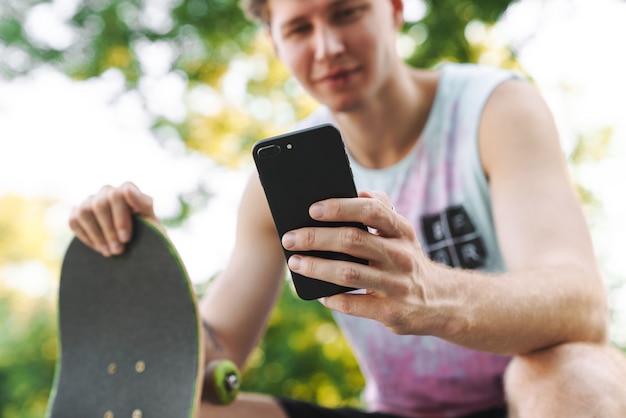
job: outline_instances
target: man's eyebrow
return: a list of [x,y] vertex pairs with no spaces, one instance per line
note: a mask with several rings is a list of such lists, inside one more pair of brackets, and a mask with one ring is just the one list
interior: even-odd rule
[[340,7],[346,4],[352,3],[358,0],[335,0],[329,7],[330,10],[335,9]]
[[[304,16],[297,16],[281,24],[279,28],[282,31],[288,30],[289,28],[307,22],[307,18]],[[352,3],[357,0],[336,0],[331,3],[328,7],[330,13],[334,12],[337,8],[341,8],[343,5]]]

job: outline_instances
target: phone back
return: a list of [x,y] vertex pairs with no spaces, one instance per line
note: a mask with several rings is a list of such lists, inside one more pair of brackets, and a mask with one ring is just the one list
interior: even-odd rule
[[[332,223],[315,221],[309,215],[309,207],[315,202],[330,198],[356,197],[357,193],[343,142],[338,130],[331,125],[326,124],[259,141],[253,146],[253,156],[268,202],[279,237],[291,230],[309,226],[318,227],[351,226],[367,230],[361,223]],[[309,300],[348,291],[353,289],[310,278],[291,272],[297,293],[302,299]],[[324,258],[346,260],[367,264],[367,261],[344,254],[326,251],[309,251],[300,253]],[[284,249],[287,260],[294,253]]]

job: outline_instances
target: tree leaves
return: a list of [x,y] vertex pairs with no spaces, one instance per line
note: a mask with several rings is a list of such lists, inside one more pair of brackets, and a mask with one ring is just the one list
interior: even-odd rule
[[475,62],[477,58],[465,35],[465,30],[468,24],[473,21],[480,21],[489,24],[495,23],[504,12],[512,1],[492,0],[478,2],[469,0],[425,0],[428,12],[422,21],[405,25],[404,32],[425,34],[426,38],[407,60],[412,65],[423,68],[429,68],[444,60],[459,62]]

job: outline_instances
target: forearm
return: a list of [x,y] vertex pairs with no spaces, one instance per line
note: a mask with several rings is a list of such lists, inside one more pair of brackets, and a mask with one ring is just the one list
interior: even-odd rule
[[266,199],[257,176],[253,174],[245,190],[239,208],[235,244],[228,263],[217,279],[213,282],[200,302],[200,315],[212,331],[213,341],[209,341],[215,348],[207,347],[206,356],[207,361],[217,358],[226,358],[243,367],[249,355],[256,346],[266,327],[267,321],[284,283],[285,273],[285,263],[284,254],[279,242]]
[[[216,359],[229,359],[240,367],[244,367],[246,361],[252,351],[258,343],[264,331],[274,303],[282,286],[280,279],[269,287],[262,288],[262,280],[257,281],[258,287],[249,285],[237,292],[236,283],[231,283],[229,288],[228,278],[222,277],[223,283],[214,283],[215,288],[210,289],[211,294],[206,295],[200,303],[201,316],[203,324],[205,338],[205,356],[206,362]],[[251,276],[250,281],[254,282],[257,277]],[[254,291],[258,295],[253,295]]]
[[284,258],[281,251],[267,252],[263,254],[258,251],[251,251],[241,247],[232,256],[225,270],[213,281],[200,302],[200,315],[209,331],[206,335],[206,362],[218,358],[226,358],[243,367],[249,355],[256,346],[264,331],[270,314],[284,283]]
[[572,266],[554,266],[524,269],[503,274],[486,274],[481,272],[453,269],[438,265],[431,270],[437,278],[428,281],[435,284],[429,293],[433,315],[432,334],[463,346],[479,350],[503,354],[522,354],[561,343],[579,341],[604,341],[607,333],[608,313],[604,288],[598,275],[591,269]]
[[219,336],[212,325],[205,319],[201,317],[202,336],[204,344],[204,355],[205,363],[209,363],[211,360],[216,359],[231,358],[235,356],[229,355],[224,348],[223,344],[220,340]]

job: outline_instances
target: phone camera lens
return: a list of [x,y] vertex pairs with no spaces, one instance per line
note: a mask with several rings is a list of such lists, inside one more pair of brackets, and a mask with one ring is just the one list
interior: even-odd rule
[[277,155],[281,152],[281,150],[280,146],[276,145],[268,145],[270,146],[265,146],[260,148],[257,150],[257,154],[259,158],[269,158],[273,157]]

